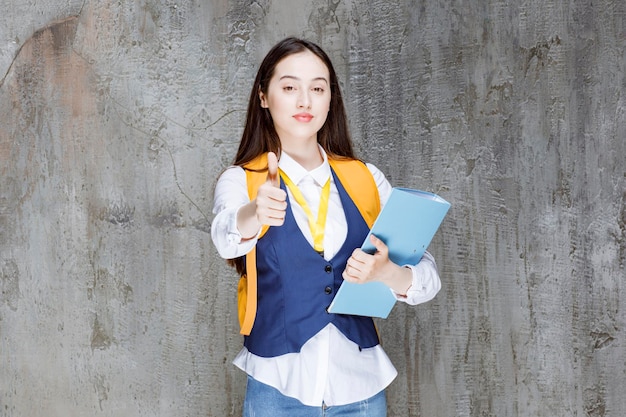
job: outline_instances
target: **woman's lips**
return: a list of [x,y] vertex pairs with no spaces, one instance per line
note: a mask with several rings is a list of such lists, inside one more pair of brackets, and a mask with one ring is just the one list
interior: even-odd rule
[[293,118],[300,122],[309,122],[313,119],[313,115],[312,115],[308,113],[300,113],[295,115],[294,114]]

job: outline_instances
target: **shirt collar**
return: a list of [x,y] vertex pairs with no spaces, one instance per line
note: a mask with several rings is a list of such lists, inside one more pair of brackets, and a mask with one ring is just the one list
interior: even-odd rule
[[302,179],[309,175],[319,186],[323,186],[329,178],[331,173],[327,155],[321,146],[318,145],[321,154],[323,158],[322,164],[309,172],[285,152],[281,152],[281,156],[279,162],[279,168],[292,180],[294,184],[298,185]]

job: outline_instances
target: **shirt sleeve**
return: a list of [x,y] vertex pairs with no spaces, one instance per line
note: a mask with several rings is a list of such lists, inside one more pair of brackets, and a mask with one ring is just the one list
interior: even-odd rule
[[257,238],[242,240],[242,237],[237,228],[237,213],[239,209],[250,201],[248,197],[245,172],[241,167],[234,166],[227,169],[219,178],[215,188],[213,213],[215,214],[211,227],[211,236],[214,244],[220,256],[225,259],[233,259],[244,255],[250,251],[256,244]]
[[[395,294],[397,300],[413,305],[424,303],[433,299],[441,288],[441,283],[434,257],[430,253],[426,251],[420,261],[415,265],[403,265],[412,270],[412,285],[408,290],[406,295]],[[378,168],[370,163],[366,164],[373,176],[379,191],[382,208],[389,197],[393,188],[382,172]]]
[[429,252],[425,252],[422,258],[417,265],[404,265],[412,270],[413,277],[411,286],[408,290],[406,295],[400,295],[396,294],[396,298],[400,301],[404,301],[408,304],[413,305],[424,303],[433,299],[441,288],[441,283],[434,257]]

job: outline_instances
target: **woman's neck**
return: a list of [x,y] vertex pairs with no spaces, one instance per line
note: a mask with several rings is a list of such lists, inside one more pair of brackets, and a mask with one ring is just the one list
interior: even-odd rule
[[320,166],[324,160],[320,152],[317,142],[312,143],[302,144],[300,146],[286,146],[281,143],[282,151],[286,153],[308,171],[310,171]]

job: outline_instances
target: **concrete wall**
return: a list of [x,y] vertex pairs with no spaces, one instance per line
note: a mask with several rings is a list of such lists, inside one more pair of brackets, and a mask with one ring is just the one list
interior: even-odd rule
[[388,320],[378,322],[388,352],[401,373],[388,392],[390,416],[563,416],[626,416],[626,202],[626,5],[622,0],[436,1],[338,0],[254,1],[44,1],[3,1],[0,27],[0,415],[8,417],[133,416],[240,416],[245,377],[229,363],[240,348],[235,309],[236,276],[217,256],[209,236],[213,187],[218,174],[232,159],[241,132],[247,96],[259,61],[270,46],[286,35],[305,36],[323,45],[332,56],[343,84],[356,147],[363,158],[380,166],[394,184],[437,191],[454,205],[431,248],[438,261],[444,288],[434,301],[417,307],[397,306]]

